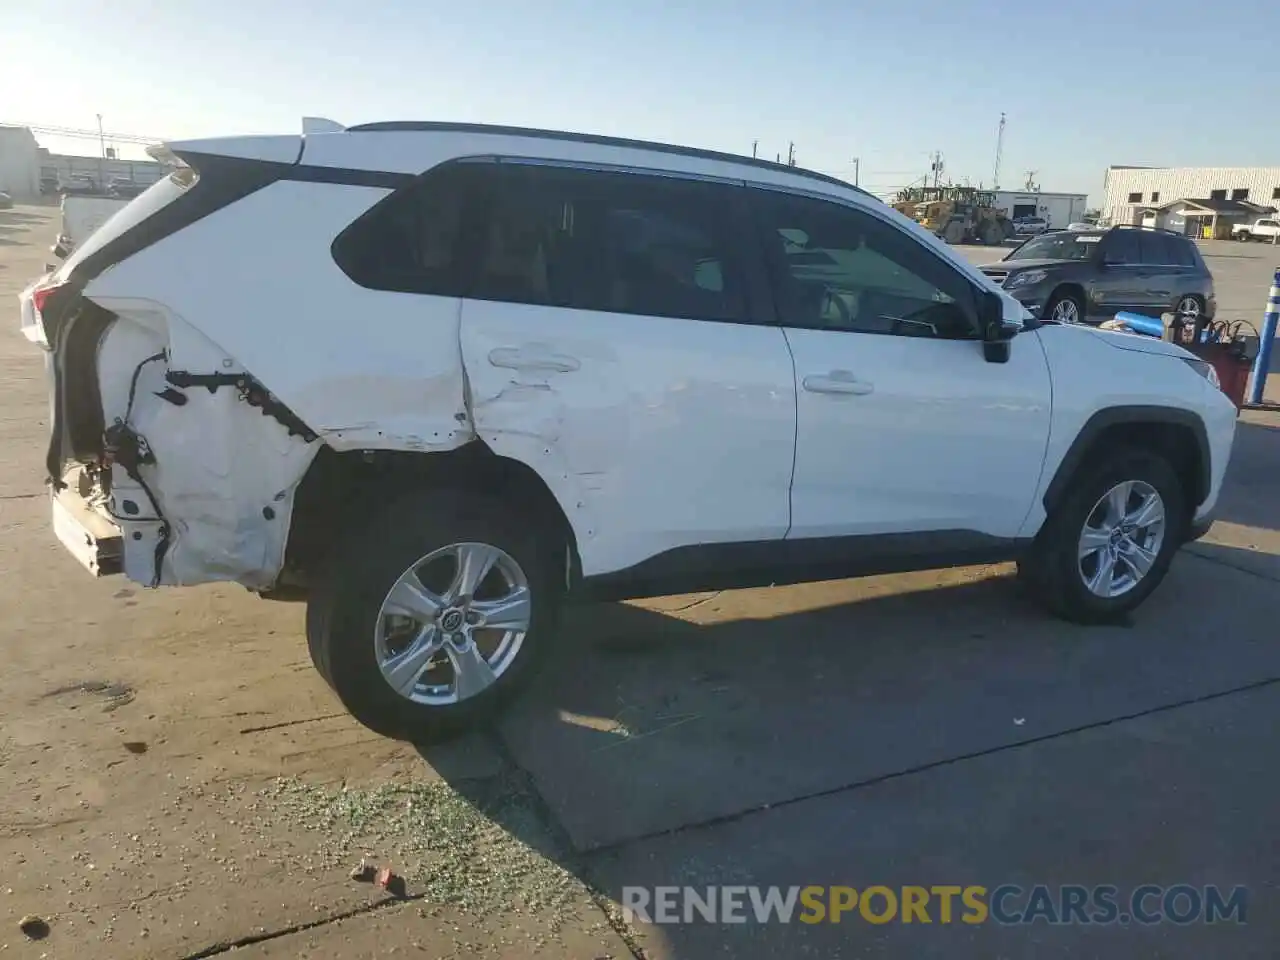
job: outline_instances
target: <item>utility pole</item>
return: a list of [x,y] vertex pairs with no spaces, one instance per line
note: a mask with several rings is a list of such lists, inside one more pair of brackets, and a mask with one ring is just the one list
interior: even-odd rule
[[854,175],[854,185],[859,186],[860,159],[859,157],[853,157]]
[[1002,159],[1003,145],[1003,141],[1006,124],[1006,115],[1002,111],[999,123],[994,165],[993,178],[993,190],[999,190],[999,176]]
[[793,141],[789,143],[789,151],[787,165],[790,166],[795,166],[795,145]]
[[753,140],[752,149],[752,158],[758,158],[758,145],[759,141],[758,140]]
[[102,114],[96,114],[100,144],[99,172],[98,185],[99,191],[105,188],[103,161],[106,156],[106,152],[105,141],[103,131]]
[[939,151],[935,151],[931,159],[931,165],[930,169],[933,177],[933,186],[936,188],[939,184],[940,177],[944,166],[942,153]]

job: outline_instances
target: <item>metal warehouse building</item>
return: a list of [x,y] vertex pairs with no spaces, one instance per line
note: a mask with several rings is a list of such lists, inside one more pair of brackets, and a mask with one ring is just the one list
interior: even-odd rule
[[1280,209],[1280,167],[1202,167],[1164,168],[1124,166],[1111,166],[1106,171],[1102,217],[1111,224],[1146,224],[1202,237],[1228,237],[1233,224],[1251,221]]

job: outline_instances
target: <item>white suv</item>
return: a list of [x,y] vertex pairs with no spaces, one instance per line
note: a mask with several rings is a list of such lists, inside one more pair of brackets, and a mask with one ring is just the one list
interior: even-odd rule
[[376,731],[417,738],[452,734],[503,702],[544,652],[566,597],[624,598],[1016,559],[1027,586],[1060,616],[1099,622],[1134,608],[1162,581],[1175,550],[1207,528],[1229,458],[1237,414],[1203,361],[1159,339],[1041,323],[944,243],[858,188],[814,172],[708,151],[557,132],[441,123],[382,123],[349,128],[311,121],[301,135],[170,143],[185,165],[135,200],[23,295],[23,327],[49,350],[53,412],[48,462],[56,535],[90,570],[160,586],[232,580],[268,597],[306,598],[312,659],[350,712]]

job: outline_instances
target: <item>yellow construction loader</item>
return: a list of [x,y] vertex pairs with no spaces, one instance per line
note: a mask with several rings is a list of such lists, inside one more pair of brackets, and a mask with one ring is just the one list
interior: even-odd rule
[[1005,209],[994,207],[994,193],[967,187],[948,186],[944,187],[911,187],[901,191],[893,205],[898,211],[915,220],[948,243],[980,243],[988,245],[1000,244],[1014,235],[1014,229]]

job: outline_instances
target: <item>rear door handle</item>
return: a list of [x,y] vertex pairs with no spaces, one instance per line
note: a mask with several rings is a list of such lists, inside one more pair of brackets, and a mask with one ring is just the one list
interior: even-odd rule
[[554,372],[565,373],[578,370],[581,365],[579,360],[571,356],[550,352],[546,348],[532,345],[519,347],[499,347],[492,350],[487,356],[492,366],[525,371]]
[[867,381],[857,379],[849,370],[834,370],[822,375],[807,375],[801,383],[806,391],[818,393],[859,395],[866,395],[873,392],[875,386]]

